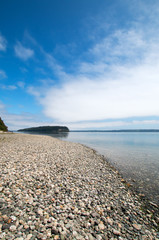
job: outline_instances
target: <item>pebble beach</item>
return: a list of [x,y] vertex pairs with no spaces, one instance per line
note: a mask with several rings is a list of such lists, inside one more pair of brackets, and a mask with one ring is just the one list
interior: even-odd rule
[[114,240],[118,239],[123,240],[131,239],[152,240],[159,239],[159,234],[157,230],[158,218],[153,219],[150,211],[143,209],[142,204],[139,200],[138,196],[134,194],[116,170],[100,155],[93,150],[80,144],[67,142],[47,136],[23,134],[1,134],[0,135],[0,239],[32,240],[36,239],[39,240],[56,239],[67,240],[71,239],[78,240]]

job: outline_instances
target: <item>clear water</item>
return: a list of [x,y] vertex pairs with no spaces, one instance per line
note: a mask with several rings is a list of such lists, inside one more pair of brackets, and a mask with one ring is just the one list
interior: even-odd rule
[[61,134],[60,135],[56,134],[52,135],[52,136],[60,138],[63,140],[81,143],[93,148],[106,157],[109,162],[116,167],[125,179],[132,184],[133,184],[137,191],[143,194],[147,197],[152,201],[159,204],[159,133],[145,133],[140,133],[136,132],[130,133],[126,132],[126,133],[91,132],[69,132],[71,133]]

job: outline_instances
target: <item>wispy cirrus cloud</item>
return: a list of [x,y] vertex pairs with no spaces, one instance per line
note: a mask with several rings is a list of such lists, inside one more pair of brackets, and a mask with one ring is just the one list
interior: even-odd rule
[[7,78],[7,76],[5,72],[6,71],[4,71],[0,69],[0,80],[6,78]]
[[17,86],[15,85],[8,85],[0,84],[0,89],[7,90],[16,90],[17,88]]
[[4,36],[2,36],[1,32],[0,34],[0,51],[5,51],[7,46],[7,41]]
[[72,130],[79,130],[77,129],[83,130],[87,129],[88,130],[96,129],[100,130],[107,129],[140,129],[144,127],[144,129],[158,128],[159,126],[159,119],[157,120],[129,120],[125,119],[127,120],[116,120],[118,121],[113,120],[100,122],[96,121],[81,122],[67,123],[67,126]]
[[15,46],[14,47],[15,53],[17,57],[25,61],[34,56],[34,50],[33,50],[29,48],[24,47],[20,42],[17,42]]
[[19,81],[18,83],[17,81],[17,86],[22,89],[24,89],[25,85],[25,82],[23,81]]
[[42,95],[41,94],[38,90],[39,89],[34,88],[36,87],[30,86],[27,88],[27,92],[32,95],[36,97],[37,98],[38,98]]
[[5,106],[0,100],[0,109],[2,112],[3,110],[4,112]]

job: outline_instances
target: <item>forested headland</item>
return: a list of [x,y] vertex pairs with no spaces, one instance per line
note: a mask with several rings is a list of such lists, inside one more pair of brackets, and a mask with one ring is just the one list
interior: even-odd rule
[[22,132],[29,132],[44,133],[50,134],[53,133],[68,132],[69,132],[69,131],[68,127],[64,126],[38,126],[40,127],[35,127],[20,129],[17,131]]
[[5,124],[1,118],[0,116],[0,131],[2,131],[7,132],[8,130],[8,128]]

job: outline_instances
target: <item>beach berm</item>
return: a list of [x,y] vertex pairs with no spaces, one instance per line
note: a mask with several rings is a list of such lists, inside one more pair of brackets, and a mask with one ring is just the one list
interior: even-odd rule
[[125,239],[141,239],[145,240],[154,239],[158,239],[157,230],[155,230],[156,222],[151,219],[151,214],[143,212],[138,197],[133,194],[129,188],[125,186],[120,176],[115,169],[112,168],[106,160],[92,149],[77,143],[72,143],[60,140],[47,136],[23,134],[0,134],[0,239],[32,240],[59,239],[63,240],[76,239],[92,240]]

